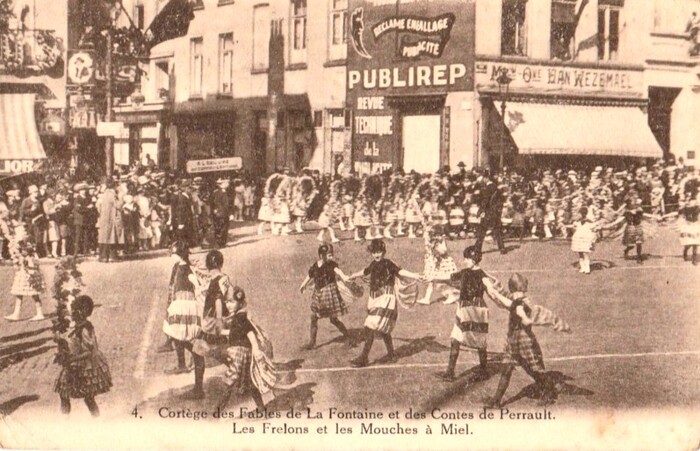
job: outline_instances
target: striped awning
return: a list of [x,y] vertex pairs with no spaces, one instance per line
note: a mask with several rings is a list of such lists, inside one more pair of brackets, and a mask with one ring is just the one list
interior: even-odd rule
[[26,172],[31,165],[28,161],[45,159],[46,155],[39,137],[34,111],[35,101],[35,94],[0,94],[0,173],[7,173]]
[[518,148],[519,154],[566,155],[585,155],[618,156],[648,158],[662,158],[663,151],[649,127],[646,114],[637,106],[600,106],[507,102],[504,122]]

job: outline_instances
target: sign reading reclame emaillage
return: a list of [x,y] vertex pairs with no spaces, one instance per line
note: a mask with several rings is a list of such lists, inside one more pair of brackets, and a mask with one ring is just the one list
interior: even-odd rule
[[347,98],[353,113],[353,161],[374,164],[373,170],[390,165],[395,144],[397,116],[389,101],[389,96],[446,94],[451,91],[473,91],[473,61],[474,1],[442,0],[387,1],[383,0],[351,0],[350,5],[350,43],[348,47]]

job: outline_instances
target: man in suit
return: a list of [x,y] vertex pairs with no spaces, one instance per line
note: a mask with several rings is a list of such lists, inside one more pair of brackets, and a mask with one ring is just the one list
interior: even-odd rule
[[231,210],[230,206],[231,200],[228,190],[229,184],[229,179],[221,178],[217,180],[218,187],[211,195],[210,201],[212,216],[212,223],[214,231],[214,244],[218,247],[225,247],[228,239],[228,233],[230,221]]
[[494,181],[493,177],[487,176],[483,179],[485,184],[481,190],[480,198],[481,221],[477,232],[476,241],[474,246],[481,255],[483,242],[487,232],[490,229],[501,253],[505,255],[506,251],[503,241],[501,217],[504,200],[503,195]]
[[197,236],[195,226],[195,220],[193,207],[191,199],[187,191],[191,185],[190,180],[184,179],[174,194],[171,207],[171,223],[173,236],[175,240],[186,242],[191,248],[197,244]]
[[90,212],[89,209],[92,204],[92,200],[87,195],[88,187],[86,183],[77,183],[74,188],[75,195],[73,201],[73,223],[74,227],[73,242],[73,249],[74,257],[86,252],[86,243],[87,233],[86,229],[87,223],[87,217]]

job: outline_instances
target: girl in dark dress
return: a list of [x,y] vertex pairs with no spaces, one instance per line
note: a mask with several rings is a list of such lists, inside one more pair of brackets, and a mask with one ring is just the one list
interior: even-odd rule
[[264,333],[248,318],[246,297],[244,291],[240,287],[235,287],[233,294],[234,299],[233,314],[224,319],[230,326],[226,356],[227,369],[224,377],[224,381],[229,389],[219,404],[220,408],[224,409],[234,391],[240,394],[250,394],[254,401],[258,410],[261,411],[265,409],[265,405],[262,394],[271,390],[275,383],[277,378],[276,372],[272,363],[272,346]]
[[435,282],[451,282],[459,285],[460,292],[454,325],[451,334],[451,346],[447,370],[435,376],[446,381],[452,381],[455,377],[455,369],[461,345],[478,351],[480,378],[486,376],[487,360],[488,309],[483,297],[486,291],[493,300],[496,289],[492,281],[488,276],[478,265],[481,259],[481,255],[474,245],[464,249],[465,268],[452,274],[449,280],[431,279]]
[[352,345],[352,340],[344,324],[337,318],[347,313],[348,309],[345,302],[341,296],[336,281],[336,275],[344,281],[349,280],[333,259],[333,249],[331,245],[325,244],[318,247],[319,260],[311,266],[306,277],[300,287],[301,294],[312,280],[314,284],[314,290],[312,297],[310,325],[310,340],[302,349],[310,350],[315,347],[318,328],[318,318],[329,318],[331,323],[341,332],[348,342]]
[[368,358],[374,339],[375,334],[383,338],[387,351],[386,362],[396,362],[391,334],[398,316],[396,295],[394,286],[397,276],[418,280],[422,279],[419,275],[400,268],[392,261],[385,258],[386,250],[384,242],[379,239],[374,239],[367,250],[372,254],[373,260],[368,267],[351,275],[349,279],[365,276],[369,276],[370,291],[367,308],[368,314],[364,324],[365,332],[365,342],[364,347],[360,355],[350,363],[356,367],[363,367],[368,365]]
[[501,408],[501,400],[507,389],[515,365],[519,365],[535,380],[542,394],[542,403],[547,404],[553,402],[557,395],[555,387],[551,379],[545,372],[542,352],[538,342],[532,330],[533,321],[532,316],[532,308],[527,296],[528,280],[523,276],[516,273],[509,279],[508,286],[511,294],[508,298],[498,293],[493,294],[509,311],[509,322],[504,361],[507,365],[502,374],[495,396],[486,402],[487,407]]
[[94,308],[93,300],[89,296],[83,295],[78,297],[71,303],[71,315],[75,325],[64,337],[57,334],[56,340],[61,350],[61,361],[62,369],[54,385],[54,391],[59,394],[62,413],[69,414],[71,410],[70,398],[82,398],[93,416],[99,416],[99,408],[95,400],[96,395],[108,392],[112,386],[110,371],[103,355],[99,350],[93,325],[88,319]]

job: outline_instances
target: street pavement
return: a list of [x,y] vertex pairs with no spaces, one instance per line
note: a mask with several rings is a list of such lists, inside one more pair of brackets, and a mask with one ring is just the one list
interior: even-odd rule
[[[493,243],[486,241],[482,267],[505,282],[513,271],[528,276],[532,300],[558,313],[572,325],[572,334],[561,334],[545,328],[536,329],[548,369],[558,373],[561,393],[553,408],[589,412],[613,410],[696,409],[700,406],[700,302],[700,267],[684,262],[673,226],[660,227],[659,236],[645,244],[646,259],[643,265],[623,259],[620,241],[598,243],[592,257],[592,274],[578,274],[577,259],[566,240],[507,242],[508,255],[498,254]],[[231,243],[224,251],[224,271],[247,292],[250,314],[272,339],[281,382],[265,399],[271,411],[286,412],[290,409],[414,409],[418,411],[476,409],[495,391],[500,365],[492,363],[487,381],[468,384],[470,370],[476,363],[475,355],[463,351],[457,367],[461,375],[454,383],[443,383],[432,376],[446,365],[455,306],[438,303],[401,311],[393,337],[399,360],[394,364],[381,363],[386,350],[381,340],[376,340],[370,357],[371,367],[355,369],[348,364],[361,348],[350,349],[327,319],[319,322],[318,347],[308,352],[299,349],[308,339],[310,293],[300,294],[297,289],[317,255],[315,233],[277,237],[255,235],[255,226],[249,225],[231,230]],[[97,304],[92,319],[102,351],[110,365],[115,388],[98,398],[103,422],[127,421],[133,417],[157,418],[160,407],[215,410],[223,395],[223,366],[214,360],[208,361],[205,377],[206,400],[186,401],[181,396],[192,387],[193,373],[168,377],[162,371],[175,365],[175,353],[157,354],[156,349],[162,342],[170,263],[166,251],[153,251],[132,260],[103,265],[90,258],[80,264],[86,288]],[[59,402],[52,390],[59,368],[53,361],[55,350],[48,322],[0,322],[0,413],[4,414],[5,432],[23,427],[40,434],[35,419],[45,416],[59,421]],[[411,271],[423,271],[423,241],[403,238],[387,242],[387,257]],[[336,260],[347,274],[363,268],[371,261],[365,245],[352,241],[348,232],[336,247]],[[538,409],[530,378],[517,370],[505,397],[515,409]],[[488,346],[495,360],[505,344],[507,314],[493,307]],[[341,319],[359,339],[366,309],[363,301],[351,304],[349,313]],[[14,271],[10,266],[0,267],[0,296],[3,312],[10,312],[12,300],[9,291]],[[449,241],[447,248],[460,265],[462,249],[474,240]],[[224,409],[255,408],[251,399],[233,398]],[[87,408],[74,399],[73,417],[87,418]],[[52,263],[41,264],[49,286],[53,276]],[[48,314],[55,309],[48,293],[42,298]],[[23,317],[32,317],[29,301],[23,308]],[[194,259],[203,260],[206,250],[195,252]]]

